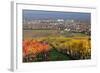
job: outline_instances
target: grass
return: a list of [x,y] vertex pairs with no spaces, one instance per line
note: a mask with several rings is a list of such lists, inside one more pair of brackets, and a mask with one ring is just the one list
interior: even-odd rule
[[62,60],[69,60],[73,59],[69,57],[69,56],[59,52],[55,49],[52,49],[50,52],[50,56],[49,56],[51,61],[55,61]]
[[[48,61],[57,61],[68,60],[72,60],[71,56],[70,58],[69,56],[57,51],[56,49],[52,49],[49,53],[48,57],[49,59],[50,60],[45,60]],[[41,61],[45,61],[44,59],[43,58],[43,54],[39,54],[38,53],[36,62]]]

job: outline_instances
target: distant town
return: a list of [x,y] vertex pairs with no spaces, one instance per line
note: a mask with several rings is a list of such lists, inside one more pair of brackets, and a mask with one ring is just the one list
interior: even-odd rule
[[56,20],[52,19],[54,20],[50,19],[46,19],[44,20],[35,20],[27,21],[23,21],[23,29],[26,30],[36,30],[34,29],[40,30],[38,29],[45,30],[43,29],[50,30],[62,30],[70,32],[77,32],[80,33],[78,32],[83,33],[89,35],[90,35],[91,31],[91,27],[90,23],[82,21],[70,19],[65,20],[63,19],[54,19]]

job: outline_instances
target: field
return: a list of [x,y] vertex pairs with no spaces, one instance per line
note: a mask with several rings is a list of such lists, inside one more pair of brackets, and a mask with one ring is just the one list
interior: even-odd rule
[[70,32],[68,32],[64,30],[23,30],[23,62],[33,62],[48,61],[56,61],[71,60],[78,60],[87,59],[91,59],[91,40],[90,36],[82,33]]

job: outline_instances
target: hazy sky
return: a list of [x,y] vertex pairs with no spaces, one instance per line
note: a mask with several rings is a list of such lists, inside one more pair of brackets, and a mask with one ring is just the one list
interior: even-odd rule
[[63,12],[53,11],[49,11],[35,10],[23,10],[23,18],[24,20],[28,20],[41,19],[66,19],[64,20],[69,19],[73,19],[77,20],[86,21],[90,22],[91,16],[91,14],[90,13],[86,13],[72,12]]

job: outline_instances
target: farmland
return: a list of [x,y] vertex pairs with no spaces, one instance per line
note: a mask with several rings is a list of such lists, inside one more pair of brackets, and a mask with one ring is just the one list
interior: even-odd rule
[[91,59],[91,40],[90,36],[82,33],[70,32],[68,32],[64,30],[43,30],[39,29],[41,30],[23,30],[23,62],[33,62],[48,61],[56,61],[71,60],[78,60],[87,59]]
[[23,39],[27,39],[41,37],[45,37],[52,36],[50,37],[56,36],[60,36],[61,35],[67,37],[71,37],[76,36],[77,37],[78,36],[83,36],[84,37],[89,36],[82,33],[81,33],[77,32],[79,33],[74,32],[70,32],[62,30],[63,31],[59,30],[44,30],[38,29],[40,30],[23,30]]

